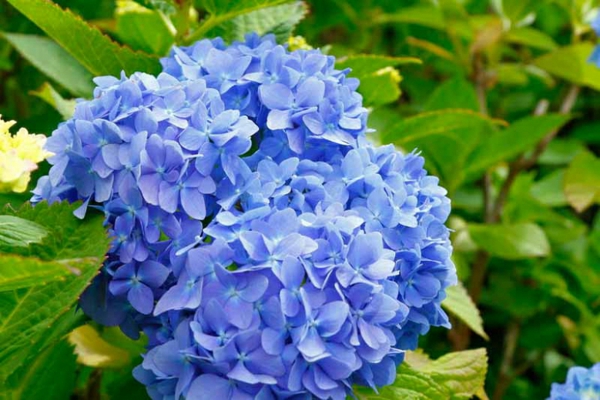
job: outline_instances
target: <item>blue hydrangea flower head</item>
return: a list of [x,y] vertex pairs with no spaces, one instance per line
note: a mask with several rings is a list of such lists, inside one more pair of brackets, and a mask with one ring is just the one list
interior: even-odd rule
[[[588,62],[592,62],[600,67],[600,45],[597,45],[591,55]],[[598,37],[600,37],[600,12],[598,12],[591,24],[592,29],[593,29]]]
[[456,270],[450,259],[452,248],[445,224],[451,208],[445,190],[423,169],[424,161],[417,153],[401,154],[392,146],[374,147],[367,138],[367,111],[362,105],[357,81],[335,67],[335,59],[316,50],[289,51],[270,36],[249,35],[245,41],[226,45],[221,39],[203,40],[189,47],[175,48],[162,62],[164,72],[156,77],[138,72],[130,76],[97,78],[93,100],[79,102],[74,117],[59,126],[47,143],[53,154],[49,176],[40,179],[32,201],[82,201],[76,214],[83,218],[88,208],[101,209],[113,241],[102,272],[80,299],[82,309],[101,324],[119,327],[133,338],[144,332],[149,338],[148,351],[134,373],[153,399],[310,399],[346,399],[355,383],[376,388],[392,383],[405,350],[416,348],[418,337],[434,326],[450,326],[441,305],[447,287],[456,283]]
[[566,382],[562,384],[557,383],[553,383],[550,396],[547,400],[595,400],[600,399],[600,362],[588,369],[577,366],[569,369]]

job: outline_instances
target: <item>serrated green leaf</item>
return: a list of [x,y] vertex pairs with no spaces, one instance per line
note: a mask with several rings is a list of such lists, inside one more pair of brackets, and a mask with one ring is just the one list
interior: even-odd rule
[[487,340],[490,340],[483,328],[483,321],[480,313],[473,301],[466,290],[462,283],[457,284],[446,289],[446,298],[442,303],[443,308],[463,322],[478,335]]
[[43,226],[25,219],[9,215],[0,215],[0,254],[3,247],[27,247],[31,244],[36,243],[41,243],[48,232]]
[[477,95],[472,84],[461,76],[448,80],[442,83],[431,95],[424,106],[424,111],[433,111],[445,109],[466,109],[475,111],[479,110]]
[[358,398],[362,400],[430,400],[455,399],[468,399],[483,392],[487,368],[487,355],[485,349],[477,349],[448,354],[434,361],[429,360],[427,356],[420,355],[413,353],[408,353],[405,360],[398,369],[396,380],[393,384],[380,389],[378,394],[369,388],[359,387],[354,389]]
[[[56,203],[52,205],[41,203],[34,207],[26,205],[13,213],[21,218],[30,220],[45,227],[49,233],[40,244],[33,244],[28,248],[18,248],[13,251],[24,256],[34,256],[42,260],[69,260],[71,267],[78,269],[78,274],[67,274],[63,280],[12,291],[0,292],[0,340],[3,344],[0,348],[0,383],[17,373],[18,377],[9,380],[18,385],[21,366],[40,352],[44,343],[48,344],[51,337],[61,338],[63,330],[71,325],[70,318],[63,318],[71,308],[101,266],[109,246],[109,240],[103,225],[102,217],[92,217],[85,221],[79,220],[72,215],[78,204]],[[56,331],[50,330],[51,326],[57,326]]]
[[449,353],[421,367],[419,371],[427,374],[431,376],[435,382],[447,388],[453,398],[462,398],[469,399],[474,395],[482,391],[485,383],[485,379],[487,372],[487,356],[486,349],[478,349]]
[[466,171],[467,175],[476,175],[502,161],[507,161],[531,148],[543,138],[553,131],[558,129],[571,119],[569,115],[555,114],[546,114],[548,115],[526,117],[517,121],[504,130],[496,133],[487,139],[477,148],[469,159]]
[[29,92],[31,94],[40,98],[50,105],[60,113],[64,120],[67,120],[72,117],[75,109],[76,103],[75,99],[68,100],[64,99],[50,84],[46,82],[36,91]]
[[103,34],[97,29],[91,26],[70,11],[61,9],[60,7],[48,0],[6,0],[12,5],[43,30],[94,75],[98,76],[105,75],[118,76],[122,70],[129,74],[137,71],[157,74],[160,70],[160,65],[157,57],[139,52],[135,52],[114,42],[107,36]]
[[27,372],[17,387],[12,389],[7,397],[16,400],[36,400],[40,399],[51,400],[63,400],[70,397],[75,386],[76,378],[76,364],[72,346],[70,346],[66,341],[62,341],[50,347],[46,350],[38,357],[34,361],[29,367]]
[[565,172],[564,183],[564,191],[566,198],[569,203],[576,211],[581,212],[595,203],[600,205],[600,160],[587,150],[577,155]]
[[166,25],[165,20],[158,12],[139,5],[132,1],[119,1],[115,12],[116,20],[116,29],[115,33],[120,40],[135,50],[140,50],[150,54],[162,56],[166,55],[175,41],[175,33]]
[[9,43],[11,43],[19,53],[38,69],[66,89],[75,96],[86,97],[91,97],[93,89],[92,75],[74,58],[66,51],[52,40],[42,36],[11,33],[4,33],[3,35]]
[[32,286],[44,284],[60,279],[70,274],[76,274],[80,272],[76,266],[80,263],[80,259],[72,260],[48,261],[43,261],[33,257],[26,257],[14,255],[0,254],[0,292],[19,289]]
[[561,47],[534,60],[535,65],[553,75],[579,85],[587,86],[600,91],[600,69],[593,63],[589,63],[589,58],[594,49],[594,45],[588,42],[562,47]]
[[207,33],[216,27],[226,22],[243,14],[250,13],[267,7],[271,7],[291,2],[293,0],[199,0],[200,6],[206,10],[209,14],[207,18],[201,22],[200,26],[188,36],[184,41],[188,44],[205,37]]
[[417,149],[421,151],[426,161],[426,167],[431,173],[440,177],[445,187],[452,191],[465,177],[464,172],[467,159],[471,152],[476,148],[482,137],[488,136],[496,129],[494,125],[496,121],[490,119],[481,114],[470,110],[450,109],[427,112],[403,120],[382,133],[382,143],[393,143],[399,146],[407,152]]
[[509,42],[519,44],[544,50],[553,50],[558,47],[555,41],[547,34],[539,30],[529,27],[521,27],[509,30],[504,38]]
[[72,331],[68,337],[69,342],[75,346],[75,352],[77,355],[77,362],[84,365],[97,368],[110,368],[121,367],[129,365],[131,360],[128,352],[105,341],[95,329],[89,325],[84,325]]
[[219,36],[229,43],[236,40],[243,40],[245,35],[251,32],[255,32],[262,36],[266,34],[271,33],[275,35],[278,42],[283,43],[289,38],[295,27],[304,17],[308,11],[307,7],[304,2],[293,2],[295,3],[285,4],[265,8],[241,15],[223,23],[213,29],[209,33],[210,36]]
[[544,232],[538,225],[531,223],[519,223],[515,224],[496,224],[492,225],[476,224],[468,224],[468,230],[472,239],[478,246],[494,256],[506,259],[521,259],[547,256],[550,251],[550,246]]

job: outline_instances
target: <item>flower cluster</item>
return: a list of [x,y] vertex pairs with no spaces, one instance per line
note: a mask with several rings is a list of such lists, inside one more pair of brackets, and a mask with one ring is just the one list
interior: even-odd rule
[[552,384],[551,394],[548,400],[575,400],[590,399],[588,400],[600,399],[600,362],[588,369],[581,367],[573,367],[568,371],[567,380],[564,384],[560,384],[556,383]]
[[21,128],[15,135],[11,135],[10,128],[17,122],[13,121],[3,121],[0,114],[0,192],[24,192],[30,180],[31,172],[37,169],[37,165],[51,154],[43,149],[46,139],[45,135],[37,134],[38,135],[29,134],[25,128]]
[[392,383],[405,349],[413,349],[431,326],[450,326],[441,304],[447,287],[456,281],[448,229],[443,225],[451,209],[444,189],[423,168],[424,161],[417,153],[402,155],[391,146],[375,147],[366,140],[367,112],[357,91],[358,81],[335,69],[335,59],[316,50],[289,51],[269,37],[250,36],[227,47],[221,40],[203,40],[188,48],[175,48],[163,62],[164,72],[157,77],[141,73],[119,78],[96,78],[95,100],[79,103],[73,118],[59,127],[47,143],[52,152],[50,175],[40,180],[33,200],[81,200],[80,217],[89,206],[102,209],[114,240],[102,273],[82,296],[81,305],[86,313],[104,325],[118,325],[133,338],[142,330],[149,337],[149,351],[134,372],[153,399],[175,398],[200,399],[271,399],[296,398],[345,399],[354,383],[378,387]]

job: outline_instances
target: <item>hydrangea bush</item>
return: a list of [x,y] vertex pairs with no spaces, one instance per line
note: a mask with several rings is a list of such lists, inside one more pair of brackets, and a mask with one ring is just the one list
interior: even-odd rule
[[600,399],[600,363],[598,363],[588,369],[579,366],[573,367],[568,371],[567,379],[565,383],[561,384],[557,383],[552,384],[551,394],[548,400],[595,400]]
[[374,146],[367,138],[367,112],[357,91],[359,82],[334,66],[335,59],[316,50],[289,51],[270,36],[253,35],[227,46],[221,39],[202,40],[189,47],[174,47],[158,77],[144,73],[97,78],[93,101],[79,101],[73,117],[59,126],[46,143],[52,167],[48,175],[39,180],[32,201],[82,201],[76,213],[81,218],[90,207],[102,210],[113,241],[101,273],[83,295],[79,306],[101,325],[116,326],[135,339],[142,330],[149,338],[148,351],[134,373],[153,399],[258,399],[295,398],[345,399],[355,384],[379,387],[393,383],[405,350],[416,348],[419,335],[426,334],[431,326],[450,326],[441,304],[447,287],[457,282],[448,229],[445,224],[451,205],[437,178],[426,173],[419,153],[401,154],[392,146]]

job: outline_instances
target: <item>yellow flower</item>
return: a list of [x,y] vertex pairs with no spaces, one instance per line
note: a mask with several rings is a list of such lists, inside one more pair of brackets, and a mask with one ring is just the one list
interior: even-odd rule
[[293,36],[288,39],[288,47],[290,51],[299,50],[308,50],[312,49],[312,45],[311,47],[302,36]]
[[40,134],[29,134],[25,128],[21,128],[14,137],[10,132],[10,128],[17,122],[13,121],[3,121],[0,114],[0,192],[24,192],[27,188],[30,178],[31,172],[37,169],[37,164],[53,154],[43,149],[47,138]]

